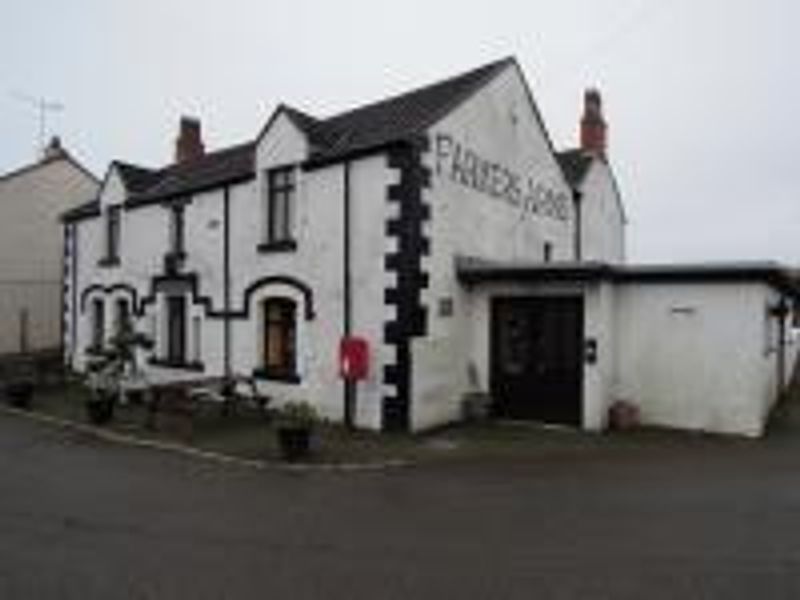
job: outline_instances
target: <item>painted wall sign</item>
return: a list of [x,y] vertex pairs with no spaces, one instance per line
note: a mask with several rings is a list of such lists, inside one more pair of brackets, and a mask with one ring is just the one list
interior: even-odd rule
[[532,176],[524,176],[501,164],[484,158],[446,133],[437,133],[435,137],[436,164],[435,169],[437,176],[446,177],[454,182],[494,198],[502,200],[515,207],[532,214],[562,221],[569,221],[569,195],[565,192],[556,190],[545,182]]

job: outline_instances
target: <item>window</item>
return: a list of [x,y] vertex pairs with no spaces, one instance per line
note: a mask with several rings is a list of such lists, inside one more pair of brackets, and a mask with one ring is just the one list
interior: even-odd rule
[[201,362],[202,348],[202,324],[200,316],[194,316],[192,319],[192,338],[193,342],[192,361],[197,364]]
[[174,295],[166,297],[167,319],[167,362],[176,365],[184,364],[186,360],[186,300],[184,295]]
[[111,266],[119,263],[120,245],[120,222],[121,214],[119,206],[111,206],[106,209],[105,217],[106,233],[106,251],[105,256],[101,261],[101,265],[106,266]]
[[170,253],[176,255],[180,255],[184,253],[185,230],[184,215],[184,205],[174,205],[170,207],[170,229],[169,233],[170,247]]
[[551,242],[545,242],[543,249],[543,258],[545,263],[551,262],[552,258],[552,253],[553,247]]
[[92,331],[91,346],[96,349],[102,348],[104,342],[105,320],[105,310],[104,301],[101,299],[95,299],[92,303]]
[[116,303],[115,326],[115,332],[119,334],[129,329],[130,325],[130,314],[128,302],[124,299],[119,299]]
[[262,303],[263,317],[263,357],[262,370],[264,375],[269,378],[286,379],[296,379],[296,306],[293,301],[281,298],[269,298]]
[[294,219],[296,188],[295,181],[295,171],[293,167],[287,167],[267,171],[266,234],[266,240],[267,246],[278,247],[285,249],[290,249],[294,247]]

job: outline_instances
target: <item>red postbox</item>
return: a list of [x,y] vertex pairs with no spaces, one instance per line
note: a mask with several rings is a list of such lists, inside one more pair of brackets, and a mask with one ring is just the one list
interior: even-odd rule
[[355,381],[364,379],[368,376],[369,362],[369,349],[367,341],[363,338],[354,336],[342,338],[340,345],[340,354],[339,358],[340,372],[341,377],[347,380]]

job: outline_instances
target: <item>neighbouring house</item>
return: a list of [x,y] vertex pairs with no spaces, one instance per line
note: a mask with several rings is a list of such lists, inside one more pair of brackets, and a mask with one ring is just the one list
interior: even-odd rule
[[58,215],[96,196],[99,184],[94,176],[62,147],[58,138],[53,138],[40,161],[0,176],[0,356],[45,350],[59,350],[62,339],[62,287],[65,282],[63,252],[64,246],[63,231],[58,222]]
[[[517,60],[505,59],[414,91],[322,119],[279,105],[252,141],[207,154],[198,120],[182,119],[173,164],[154,169],[113,161],[95,200],[63,216],[71,281],[66,292],[66,361],[79,372],[126,318],[155,339],[154,349],[143,357],[149,378],[174,379],[243,373],[256,377],[260,391],[280,401],[305,398],[331,419],[351,419],[360,427],[393,431],[420,430],[460,419],[465,397],[488,396],[495,415],[603,429],[613,404],[621,399],[637,406],[644,423],[755,435],[761,434],[768,411],[782,389],[795,351],[785,334],[789,302],[800,293],[783,268],[773,264],[637,266],[625,264],[625,209],[608,159],[607,132],[599,91],[585,93],[579,149],[557,152]],[[340,347],[365,349],[369,364],[362,381],[346,386],[341,377]]]

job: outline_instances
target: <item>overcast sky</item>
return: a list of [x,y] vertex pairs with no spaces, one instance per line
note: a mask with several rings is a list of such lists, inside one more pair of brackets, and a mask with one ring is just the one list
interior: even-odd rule
[[405,0],[396,3],[377,0],[225,0],[139,0],[125,3],[108,0],[5,0],[0,40],[0,172],[31,161],[37,144],[38,113],[18,97],[19,93],[60,101],[66,109],[50,116],[48,131],[62,136],[65,146],[100,177],[113,157],[156,167],[170,160],[179,115],[201,116],[207,147],[216,148],[253,138],[277,102],[285,101],[320,117],[464,71],[507,55],[515,55],[524,69],[557,147],[574,146],[583,88],[594,84],[603,90],[610,130],[610,152],[627,208],[629,257],[635,261],[774,259],[800,264],[799,135],[800,79],[798,75],[800,4],[791,0],[502,0]]

